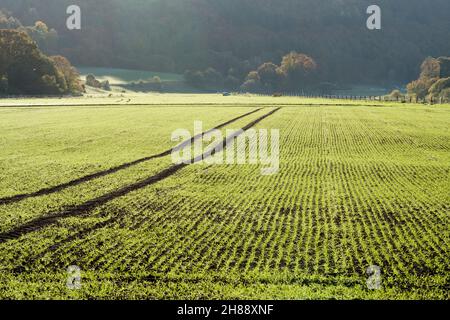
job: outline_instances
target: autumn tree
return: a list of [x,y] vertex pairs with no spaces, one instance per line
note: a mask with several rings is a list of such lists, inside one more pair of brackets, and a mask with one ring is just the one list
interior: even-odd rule
[[278,66],[271,62],[269,62],[261,65],[257,70],[258,76],[259,74],[259,79],[261,83],[266,89],[271,90],[277,90],[280,86],[282,80],[283,74]]
[[81,81],[79,72],[73,67],[68,59],[62,56],[52,56],[51,58],[59,72],[63,75],[67,84],[69,90],[74,93],[83,91],[83,89]]
[[421,72],[418,80],[413,81],[407,85],[408,95],[415,96],[420,99],[425,99],[428,95],[428,98],[436,98],[441,96],[441,92],[449,88],[449,83],[448,78],[440,78],[444,75],[448,73],[450,57],[441,57],[437,59],[431,57],[427,57],[421,65]]
[[314,60],[314,59],[304,54],[295,52],[292,52],[283,57],[280,68],[280,72],[285,76],[286,80],[286,84],[288,88],[294,89],[301,88],[307,86],[313,85],[316,80],[317,63]]
[[440,65],[439,60],[431,57],[427,57],[424,61],[421,66],[421,72],[420,77],[423,78],[431,78],[429,79],[435,78],[439,78],[440,76]]
[[249,91],[262,91],[287,90],[295,90],[307,87],[312,88],[316,85],[317,69],[317,64],[312,58],[304,54],[300,54],[295,52],[292,52],[282,58],[281,67],[271,62],[264,63],[257,68],[257,70],[249,73],[242,86],[242,90]]
[[438,80],[432,85],[431,86],[428,91],[429,95],[434,98],[438,98],[442,96],[445,90],[450,89],[450,77],[446,78],[443,78]]
[[262,90],[262,86],[260,77],[257,71],[251,71],[247,76],[244,82],[241,86],[241,90],[243,91],[250,92],[258,92]]
[[[27,33],[16,30],[0,30],[0,78],[3,82],[7,81],[7,89],[2,89],[10,93],[33,94],[61,94],[71,92],[64,75],[58,68],[53,60],[43,54],[38,48],[36,44]],[[3,83],[2,88],[6,87]]]
[[418,79],[414,81],[413,81],[407,85],[407,89],[408,93],[410,96],[414,96],[419,99],[424,99],[428,94],[428,92],[431,87],[435,81],[435,79],[425,78],[426,77],[422,77]]

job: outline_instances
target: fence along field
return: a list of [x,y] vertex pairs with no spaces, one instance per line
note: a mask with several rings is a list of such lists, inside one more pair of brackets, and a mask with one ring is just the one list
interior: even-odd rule
[[[58,216],[54,221],[12,236],[0,243],[0,252],[4,262],[0,290],[5,297],[25,297],[176,298],[387,298],[448,298],[450,238],[449,223],[450,110],[449,106],[399,106],[394,107],[338,106],[310,106],[284,107],[255,124],[255,128],[279,128],[281,133],[280,174],[272,176],[261,176],[259,166],[187,166],[160,181],[133,189],[83,211],[83,203],[127,187],[163,171],[171,164],[167,158],[148,161],[51,194],[24,199],[15,203],[1,205],[2,235],[22,227],[27,223],[78,206],[79,215]],[[65,285],[68,265],[81,266],[83,287],[79,290],[68,290]],[[379,265],[382,272],[382,289],[371,291],[366,286],[368,265]],[[244,127],[275,108],[258,111],[233,123],[232,128]],[[253,110],[247,107],[235,113],[231,107],[230,112],[209,123],[211,127]],[[204,108],[204,121],[227,108]],[[87,127],[100,119],[80,115]],[[139,140],[139,151],[148,148],[153,142]],[[20,119],[20,110],[7,109],[10,117]],[[115,138],[103,140],[104,149],[115,144]],[[154,153],[163,152],[165,147],[152,145]],[[192,122],[188,120],[180,126],[190,128]],[[36,176],[32,190],[39,189]],[[120,126],[121,118],[110,119]],[[49,182],[63,180],[60,176]]]

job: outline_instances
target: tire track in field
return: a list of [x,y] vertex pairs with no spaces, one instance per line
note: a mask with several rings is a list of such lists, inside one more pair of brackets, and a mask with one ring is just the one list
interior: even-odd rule
[[55,193],[71,187],[73,187],[92,180],[109,175],[128,168],[151,160],[164,157],[170,155],[174,151],[181,150],[186,146],[195,142],[196,140],[213,131],[224,127],[241,119],[251,115],[263,109],[262,107],[227,121],[209,130],[197,135],[173,148],[158,154],[146,157],[129,162],[104,170],[100,171],[78,178],[74,180],[51,187],[46,188],[30,193],[25,193],[3,198],[0,198],[0,205],[15,203],[23,200],[29,198],[47,195]]
[[[180,163],[182,164],[175,164],[165,169],[154,175],[142,180],[113,191],[93,199],[87,201],[79,205],[70,207],[60,212],[35,219],[29,222],[15,228],[9,232],[0,233],[0,244],[11,240],[20,238],[21,236],[41,229],[56,223],[61,219],[76,216],[84,215],[96,208],[110,201],[128,194],[132,192],[154,184],[167,178],[173,175],[185,167],[198,162],[207,157],[212,156],[218,152],[222,151],[226,146],[241,134],[281,109],[280,106],[249,123],[243,127],[236,133],[224,138],[222,142],[217,147],[212,150],[207,150],[202,155],[192,158],[190,164]],[[92,228],[88,231],[93,231]],[[109,222],[114,222],[110,220]]]

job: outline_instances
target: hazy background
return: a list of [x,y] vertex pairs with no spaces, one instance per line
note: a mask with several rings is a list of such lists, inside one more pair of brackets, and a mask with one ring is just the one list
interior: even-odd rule
[[[61,54],[67,57],[74,65],[136,69],[180,74],[188,70],[203,70],[212,66],[225,77],[231,73],[242,81],[250,71],[267,61],[279,63],[283,55],[293,50],[310,55],[318,64],[321,78],[338,83],[382,85],[402,84],[416,78],[420,64],[425,57],[446,55],[450,54],[450,0],[388,0],[384,1],[346,0],[80,0],[0,0],[0,7],[9,11],[25,25],[33,25],[38,19],[43,21],[57,32],[57,40],[42,49],[49,54]],[[78,4],[82,10],[82,31],[70,31],[65,28],[66,9],[69,4]],[[366,8],[373,3],[382,7],[382,31],[371,31],[366,28]]]

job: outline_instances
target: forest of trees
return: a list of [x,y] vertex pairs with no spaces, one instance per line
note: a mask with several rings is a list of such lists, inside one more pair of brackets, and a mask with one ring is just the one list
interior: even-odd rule
[[[1,5],[26,25],[35,26],[36,21],[44,21],[49,29],[57,32],[57,47],[50,41],[43,51],[50,54],[61,54],[77,65],[130,68],[166,72],[187,73],[188,78],[198,83],[204,82],[204,77],[235,87],[248,81],[249,73],[256,70],[265,63],[281,61],[284,56],[293,51],[312,57],[317,65],[316,75],[319,80],[345,84],[358,83],[382,85],[407,83],[414,79],[421,62],[428,56],[446,56],[450,51],[449,31],[450,27],[450,1],[446,0],[380,0],[376,2],[382,9],[382,29],[373,31],[366,29],[366,9],[374,1],[362,0],[138,0],[2,0]],[[78,4],[82,11],[82,30],[69,31],[65,26],[67,5]],[[274,65],[264,65],[269,73],[274,70]]]
[[0,94],[18,94],[39,95],[44,94],[55,95],[80,93],[83,89],[77,72],[66,58],[59,56],[53,56],[49,57],[43,54],[39,49],[35,41],[23,30],[11,29],[0,29]]
[[2,11],[0,7],[0,29],[15,29],[27,33],[33,40],[37,42],[39,48],[47,53],[56,53],[58,50],[58,35],[56,29],[50,29],[43,21],[37,20],[33,22],[31,26],[24,26],[21,21],[6,11]]

